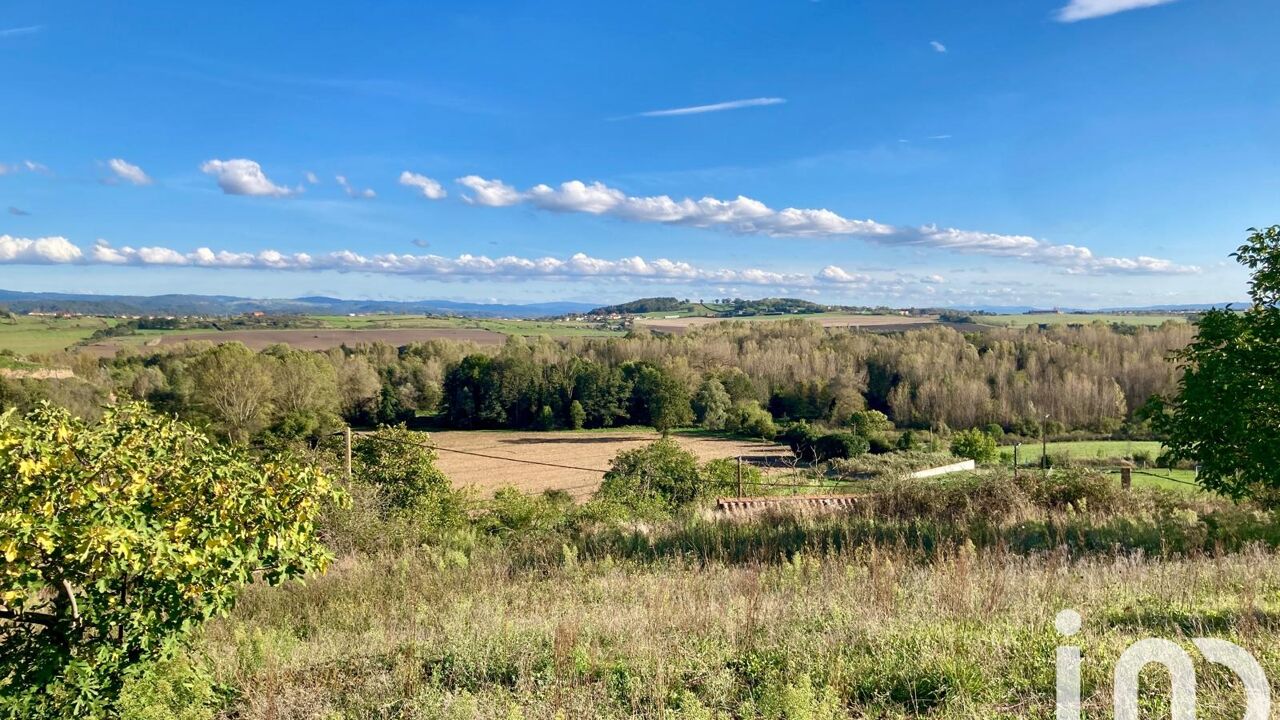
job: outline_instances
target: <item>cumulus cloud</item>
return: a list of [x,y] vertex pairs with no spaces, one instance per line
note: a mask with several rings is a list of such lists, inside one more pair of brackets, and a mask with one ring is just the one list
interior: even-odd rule
[[317,175],[314,172],[308,171],[303,175],[307,183],[313,185],[317,185],[320,181]]
[[850,219],[826,209],[772,208],[757,200],[743,196],[728,201],[710,197],[675,199],[667,195],[635,197],[599,182],[568,181],[554,187],[542,183],[522,192],[498,179],[469,176],[456,181],[475,193],[464,198],[471,204],[496,207],[525,203],[545,211],[609,216],[628,221],[726,230],[738,234],[777,237],[834,238],[857,238],[884,245],[921,246],[944,249],[959,253],[1012,258],[1060,267],[1070,272],[1097,274],[1120,273],[1177,274],[1199,272],[1198,268],[1149,257],[1127,258],[1097,257],[1086,247],[1054,243],[1024,235],[1013,235],[927,226],[916,228],[891,226],[868,219]]
[[125,181],[135,185],[148,185],[152,183],[152,179],[138,166],[130,163],[120,158],[114,158],[107,161],[107,166],[115,175],[117,179]]
[[786,99],[778,97],[759,97],[757,98],[742,99],[710,104],[649,111],[638,113],[636,117],[662,117],[692,115],[746,108],[777,105],[786,103]]
[[366,188],[362,190],[351,185],[346,177],[342,175],[336,175],[335,179],[349,197],[360,199],[371,199],[377,196],[375,191],[370,188]]
[[9,235],[0,235],[0,263],[19,264],[60,264],[76,262],[82,258],[81,250],[65,238],[60,236],[45,237],[34,239],[13,237]]
[[1058,21],[1067,23],[1102,17],[1126,11],[1157,6],[1173,2],[1176,0],[1070,0],[1069,4],[1057,10],[1056,17]]
[[458,179],[455,182],[471,190],[473,194],[463,196],[464,201],[473,204],[494,207],[513,205],[522,201],[525,197],[515,189],[499,180],[488,180],[472,174]]
[[417,188],[421,195],[427,199],[436,200],[443,199],[447,194],[441,183],[429,177],[406,170],[402,172],[399,178],[399,184],[408,187]]
[[822,269],[817,276],[821,281],[839,284],[867,284],[873,279],[867,275],[859,273],[851,273],[838,266],[830,265]]
[[301,192],[301,188],[293,189],[275,184],[265,174],[258,162],[247,159],[231,159],[227,160],[213,159],[201,165],[201,171],[215,178],[218,185],[225,194],[236,195],[279,197],[289,196]]
[[937,53],[945,53],[948,51],[946,46],[942,43],[936,40],[930,41],[931,46]]

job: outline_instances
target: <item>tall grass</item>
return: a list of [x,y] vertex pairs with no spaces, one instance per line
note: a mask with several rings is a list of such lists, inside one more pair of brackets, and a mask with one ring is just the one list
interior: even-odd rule
[[[857,718],[866,717],[1051,718],[1054,694],[1055,613],[1067,607],[1082,612],[1085,630],[1068,641],[1083,648],[1086,716],[1110,715],[1110,670],[1124,647],[1145,636],[1169,637],[1189,648],[1188,638],[1208,635],[1232,640],[1250,649],[1273,677],[1280,677],[1280,556],[1272,548],[1280,538],[1273,515],[1252,509],[1155,493],[1121,495],[1082,478],[1049,486],[1016,484],[1007,478],[878,487],[853,515],[771,515],[721,521],[692,514],[650,526],[556,523],[538,511],[536,529],[496,527],[491,519],[416,543],[399,534],[394,547],[378,548],[374,521],[347,523],[362,531],[328,575],[280,588],[250,587],[232,617],[209,623],[172,677],[131,691],[160,705],[180,697],[184,719],[216,715],[245,719],[326,718]],[[1242,691],[1227,671],[1200,663],[1201,718],[1235,718],[1243,713]],[[1148,674],[1144,702],[1151,711],[1162,707],[1158,673]],[[222,692],[175,691],[199,684],[204,672]]]

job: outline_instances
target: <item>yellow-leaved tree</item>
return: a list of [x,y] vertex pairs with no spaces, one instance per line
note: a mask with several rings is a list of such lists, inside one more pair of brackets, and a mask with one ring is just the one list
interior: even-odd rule
[[0,417],[0,718],[108,718],[125,679],[172,653],[188,630],[231,607],[239,587],[257,578],[276,583],[325,568],[330,556],[317,539],[315,522],[324,505],[342,497],[320,470],[285,456],[259,458],[243,448],[220,444],[190,426],[154,413],[139,403],[110,408],[99,422],[89,424],[47,404],[20,418],[11,412]]

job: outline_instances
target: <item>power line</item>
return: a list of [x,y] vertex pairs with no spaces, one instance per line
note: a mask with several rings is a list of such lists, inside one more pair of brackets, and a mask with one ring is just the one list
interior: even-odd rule
[[[436,450],[489,459],[554,468],[605,474],[610,470],[553,463],[486,454],[429,444],[417,443],[372,435],[363,435],[364,439]],[[844,481],[831,485],[791,484],[744,481],[744,485],[759,487],[788,488],[819,489],[844,486],[852,483],[852,481]],[[597,487],[597,482],[581,485],[569,486],[556,489],[569,491]]]

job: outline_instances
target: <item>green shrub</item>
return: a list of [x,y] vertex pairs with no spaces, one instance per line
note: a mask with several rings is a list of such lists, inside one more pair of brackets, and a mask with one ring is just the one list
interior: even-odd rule
[[950,448],[953,455],[974,460],[978,464],[984,465],[994,463],[999,459],[998,448],[995,438],[981,430],[975,428],[956,433],[952,438]]
[[407,512],[429,525],[439,527],[457,525],[465,515],[463,497],[454,490],[445,475],[435,466],[436,453],[430,446],[430,436],[425,433],[411,431],[402,425],[380,428],[373,433],[359,437],[353,444],[353,476],[355,480],[376,487],[391,513]]
[[[702,472],[707,491],[719,494],[731,494],[736,493],[738,483],[737,479],[739,464],[735,458],[720,458],[709,461],[703,465]],[[744,462],[741,466],[742,479],[745,493],[750,494],[762,494],[764,475],[759,468],[749,463]]]
[[584,427],[586,416],[585,410],[581,402],[575,399],[569,406],[569,425],[572,430],[580,430]]
[[611,462],[611,469],[606,475],[595,497],[601,500],[617,503],[629,508],[642,517],[651,515],[656,511],[668,513],[694,501],[702,495],[705,489],[695,455],[681,448],[675,441],[665,438],[644,447],[621,452]]
[[817,460],[822,461],[853,458],[865,454],[871,445],[866,438],[850,433],[831,433],[820,437],[814,442],[813,451]]
[[778,431],[771,414],[760,406],[757,401],[748,401],[737,404],[730,409],[725,425],[725,429],[735,434],[765,439],[771,439],[776,436]]
[[869,438],[882,435],[886,432],[893,429],[893,422],[882,412],[875,410],[863,410],[852,413],[849,419],[849,424],[853,432],[863,437]]
[[557,530],[564,525],[573,506],[572,498],[563,492],[532,495],[523,493],[515,487],[508,486],[499,489],[485,511],[475,522],[487,533],[502,536],[509,536],[515,534],[540,534]]
[[800,461],[811,462],[815,460],[814,445],[819,436],[806,422],[800,421],[789,426],[778,436],[778,440],[786,444]]

